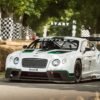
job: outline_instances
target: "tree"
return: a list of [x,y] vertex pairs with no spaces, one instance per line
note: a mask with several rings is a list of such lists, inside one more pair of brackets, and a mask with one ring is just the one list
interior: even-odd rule
[[[47,23],[49,23],[47,22],[53,19],[51,18],[59,18],[64,15],[65,11],[65,8],[66,10],[68,6],[68,2],[71,0],[45,0],[47,1],[41,0],[37,0],[36,4],[35,2],[35,7],[34,8],[37,13],[38,11],[38,16],[35,16],[37,15],[33,13],[31,16],[28,16],[32,19],[31,23],[31,27],[36,30],[37,30]],[[43,5],[40,5],[41,4]]]
[[87,29],[88,28],[91,27],[91,32],[94,33],[100,33],[100,12],[100,1],[98,0],[64,0],[0,0],[0,6],[2,14],[2,17],[13,17],[15,21],[20,21],[25,26],[30,26],[33,30],[37,31],[41,30],[44,25],[55,19],[62,20],[60,21],[70,20],[70,21],[74,19],[77,20],[77,24],[79,29],[80,29],[81,25],[85,25]]
[[23,16],[24,13],[28,15],[30,15],[32,12],[34,8],[34,4],[33,0],[0,0],[0,6],[2,14],[2,17],[17,17],[15,19],[21,16]]
[[19,18],[22,18],[23,22],[22,20],[23,25],[27,26],[28,25],[29,25],[34,29],[36,30],[37,29],[41,26],[42,26],[50,20],[51,18],[56,17],[58,18],[63,15],[64,11],[67,7],[68,3],[70,0],[1,0],[0,3],[0,5],[3,17],[5,17],[14,16],[12,17],[16,20],[19,20]]
[[91,33],[100,33],[100,1],[98,0],[93,1],[95,0],[80,0],[82,1],[78,0],[77,1],[73,8],[74,12],[75,13],[73,17],[77,19],[78,21],[78,23],[79,21],[82,26],[82,24],[85,25],[86,29],[87,28],[91,27],[90,28]]

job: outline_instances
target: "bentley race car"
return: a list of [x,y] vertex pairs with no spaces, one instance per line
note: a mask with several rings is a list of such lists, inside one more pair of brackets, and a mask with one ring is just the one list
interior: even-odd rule
[[70,81],[79,82],[83,79],[91,78],[92,79],[99,79],[100,77],[100,52],[92,42],[87,39],[83,38],[69,37],[48,37],[44,38],[40,38],[32,42],[30,45],[22,47],[25,49],[18,51],[14,52],[8,55],[7,59],[6,60],[6,70],[5,77],[10,80],[19,80],[24,79],[29,80],[27,79],[36,80],[55,81],[65,81],[63,82]]

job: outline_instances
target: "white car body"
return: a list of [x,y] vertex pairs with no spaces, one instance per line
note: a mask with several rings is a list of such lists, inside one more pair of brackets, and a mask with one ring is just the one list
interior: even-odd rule
[[[58,46],[59,43],[60,46],[62,46],[58,48],[54,48],[45,50],[40,47],[32,47],[30,46],[36,43],[39,43],[34,41],[33,43],[25,49],[11,53],[12,54],[9,54],[6,60],[6,75],[5,73],[6,78],[14,80],[27,79],[38,80],[57,81],[76,81],[76,82],[80,81],[80,79],[90,78],[94,78],[99,79],[100,77],[100,53],[94,45],[86,39],[82,38],[70,37],[48,37],[46,38],[41,38],[35,41],[43,41],[52,41],[55,43],[53,44]],[[61,45],[65,45],[65,46],[69,45],[68,48],[68,49],[66,49],[67,47],[62,48],[63,46]],[[69,46],[70,48],[74,48],[71,50],[69,50]],[[64,42],[66,44],[60,44]],[[57,41],[58,45],[57,43],[56,45],[56,41]],[[77,45],[77,49],[76,47]]]

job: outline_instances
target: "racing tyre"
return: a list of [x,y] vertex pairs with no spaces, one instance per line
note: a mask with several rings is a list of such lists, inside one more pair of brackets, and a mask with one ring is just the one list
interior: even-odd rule
[[76,60],[74,71],[75,83],[79,83],[81,81],[82,71],[82,65],[80,60]]

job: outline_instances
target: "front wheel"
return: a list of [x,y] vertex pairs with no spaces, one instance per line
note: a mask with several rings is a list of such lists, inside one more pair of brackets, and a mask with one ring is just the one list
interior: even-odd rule
[[77,60],[75,64],[74,72],[75,82],[75,83],[79,83],[81,81],[82,73],[82,65],[80,60]]

